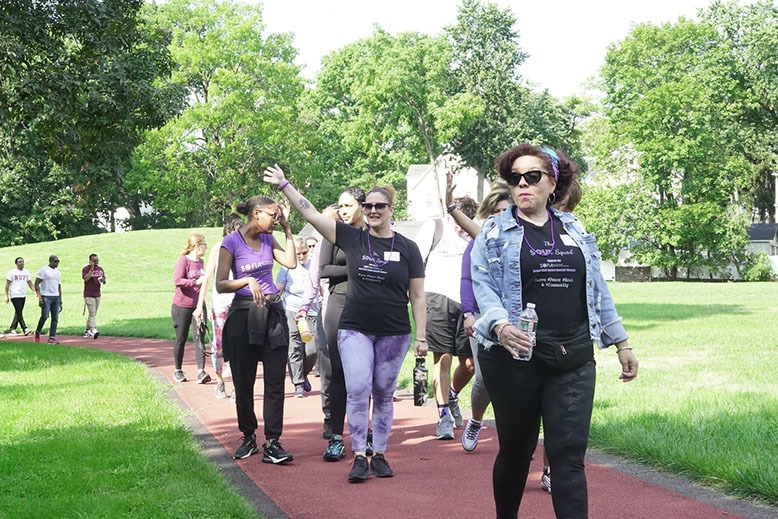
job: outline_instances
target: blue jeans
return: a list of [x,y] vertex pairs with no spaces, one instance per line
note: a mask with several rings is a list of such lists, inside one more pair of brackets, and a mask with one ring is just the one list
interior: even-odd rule
[[42,296],[43,301],[43,305],[41,308],[41,316],[37,325],[36,332],[40,333],[46,321],[51,314],[51,320],[49,333],[49,337],[53,339],[56,338],[56,334],[58,322],[58,318],[61,307],[61,300],[59,296]]

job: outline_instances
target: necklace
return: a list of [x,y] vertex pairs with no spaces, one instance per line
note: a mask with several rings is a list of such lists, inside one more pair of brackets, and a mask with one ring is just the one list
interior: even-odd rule
[[[527,239],[526,230],[523,235],[523,239],[528,248],[536,255],[544,256],[548,256],[552,253],[555,248],[554,223],[550,212],[547,208],[548,218],[549,223],[550,221],[551,235],[551,246],[547,249],[537,249],[533,247]],[[520,220],[517,213],[516,218],[517,223],[523,227],[523,225]]]
[[[388,264],[390,260],[381,260],[375,257],[374,257],[372,248],[371,243],[370,231],[368,229],[367,234],[367,238],[369,253],[369,262],[376,266],[382,267]],[[394,247],[395,236],[396,232],[392,231],[392,240],[390,250],[387,256],[391,258]]]

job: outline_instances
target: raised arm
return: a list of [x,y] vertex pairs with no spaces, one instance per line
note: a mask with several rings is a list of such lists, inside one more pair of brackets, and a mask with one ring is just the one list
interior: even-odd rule
[[336,239],[336,222],[332,219],[319,213],[314,206],[297,191],[286,178],[282,169],[277,165],[267,167],[264,173],[264,180],[270,184],[276,186],[286,197],[294,209],[298,211],[305,220],[311,223],[316,230],[326,239],[334,243]]
[[278,263],[290,269],[296,268],[297,262],[296,251],[293,236],[289,222],[289,208],[285,204],[282,208],[282,217],[280,221],[285,233],[285,248],[281,246],[277,240],[273,237],[273,257]]

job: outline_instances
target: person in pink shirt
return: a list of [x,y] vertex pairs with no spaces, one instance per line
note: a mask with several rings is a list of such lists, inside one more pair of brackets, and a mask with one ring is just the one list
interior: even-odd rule
[[99,266],[99,258],[97,254],[93,253],[89,255],[89,264],[82,268],[82,278],[84,282],[84,289],[83,294],[85,305],[88,311],[88,316],[83,337],[98,339],[99,332],[96,328],[96,314],[99,308],[101,297],[101,286],[106,283],[106,278],[104,269]]
[[205,371],[205,353],[203,339],[198,332],[197,323],[192,317],[198,303],[200,291],[205,275],[203,256],[207,248],[205,237],[201,234],[195,233],[189,236],[186,248],[182,252],[177,261],[174,271],[174,279],[175,291],[172,303],[171,313],[176,336],[174,346],[175,371],[173,376],[174,382],[183,382],[187,380],[182,368],[185,344],[191,327],[195,348],[195,355],[199,371],[196,382],[203,385],[212,379]]

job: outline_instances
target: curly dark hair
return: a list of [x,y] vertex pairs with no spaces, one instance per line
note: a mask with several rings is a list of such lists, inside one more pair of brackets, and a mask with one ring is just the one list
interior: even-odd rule
[[[566,196],[569,186],[577,176],[580,169],[577,163],[568,158],[561,150],[556,149],[545,146],[540,146],[527,143],[522,143],[508,150],[498,157],[495,163],[495,168],[503,180],[507,180],[508,175],[510,174],[513,163],[520,157],[529,155],[537,157],[541,159],[550,172],[554,170],[550,153],[544,150],[544,148],[555,154],[558,158],[558,177],[556,181],[556,186],[554,190],[555,200],[561,200]],[[554,200],[549,200],[549,206]]]
[[454,201],[462,212],[471,220],[475,218],[476,212],[478,208],[478,204],[471,197],[467,196],[459,197],[454,200]]

